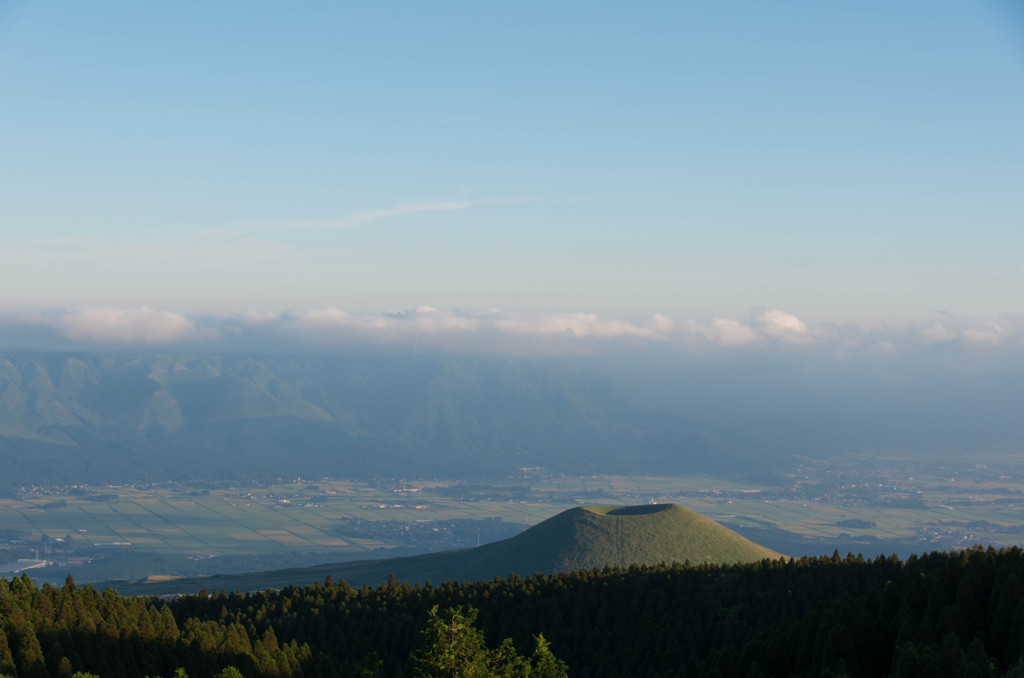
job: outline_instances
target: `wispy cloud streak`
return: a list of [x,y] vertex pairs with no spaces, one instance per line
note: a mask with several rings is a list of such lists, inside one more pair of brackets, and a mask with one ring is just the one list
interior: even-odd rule
[[331,231],[365,226],[379,221],[420,214],[461,211],[481,206],[536,202],[536,198],[522,197],[520,198],[484,198],[469,200],[439,200],[405,203],[382,208],[363,209],[332,219],[287,220],[276,222],[258,223],[234,229],[207,231],[201,231],[195,235],[202,237],[213,236],[230,236],[311,231]]

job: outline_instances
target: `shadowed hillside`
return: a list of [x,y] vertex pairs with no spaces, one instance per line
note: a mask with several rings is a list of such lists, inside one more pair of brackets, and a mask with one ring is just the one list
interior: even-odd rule
[[193,593],[202,587],[212,590],[258,590],[308,584],[326,577],[341,578],[356,586],[366,583],[376,585],[394,575],[396,579],[410,582],[479,581],[517,574],[551,573],[609,566],[650,565],[661,563],[741,563],[780,558],[780,554],[752,542],[698,513],[675,504],[660,504],[623,507],[603,506],[583,506],[565,511],[511,538],[470,549],[399,558],[351,562],[246,574],[191,578],[168,581],[155,578],[147,582],[115,583],[114,587],[124,594],[153,595],[172,593]]
[[737,460],[732,450],[747,448],[719,427],[635,408],[604,382],[583,374],[529,361],[447,358],[435,356],[285,357],[154,355],[142,356],[21,352],[0,354],[0,465],[9,470],[0,481],[0,492],[28,484],[126,483],[143,481],[259,479],[302,476],[362,478],[395,474],[450,478],[512,473],[523,467],[541,467],[552,472],[706,472],[727,475],[750,471],[751,463]]

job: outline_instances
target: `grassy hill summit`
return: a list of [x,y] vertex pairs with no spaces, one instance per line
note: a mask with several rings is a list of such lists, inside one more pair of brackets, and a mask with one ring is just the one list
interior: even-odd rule
[[609,565],[656,564],[663,562],[720,563],[754,562],[766,558],[778,558],[780,554],[750,541],[697,512],[675,504],[651,504],[632,506],[583,506],[568,510],[538,524],[515,537],[481,547],[472,562],[496,566],[501,563],[523,569],[548,573]]
[[694,511],[675,504],[656,504],[633,506],[582,506],[564,511],[510,538],[474,548],[399,558],[357,561],[234,575],[221,575],[170,580],[153,576],[140,582],[110,584],[125,595],[155,595],[196,592],[199,588],[250,591],[309,584],[329,576],[344,579],[353,585],[379,584],[393,574],[397,580],[413,582],[478,581],[517,574],[552,573],[608,566],[650,565],[676,562],[733,564],[780,558],[780,554],[757,544]]

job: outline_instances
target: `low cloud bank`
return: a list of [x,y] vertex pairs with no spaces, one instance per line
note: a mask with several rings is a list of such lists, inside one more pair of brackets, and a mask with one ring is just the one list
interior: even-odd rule
[[180,314],[166,311],[156,311],[146,307],[133,308],[92,307],[77,309],[64,309],[53,311],[34,311],[12,314],[0,321],[0,327],[6,329],[49,330],[58,337],[68,341],[98,344],[140,344],[144,345],[195,340],[201,338],[194,321]]
[[1020,351],[1024,346],[1024,316],[1004,316],[992,319],[959,318],[939,312],[921,322],[867,327],[854,324],[808,323],[780,309],[758,309],[745,318],[684,319],[658,314],[639,319],[619,319],[588,313],[520,313],[496,309],[455,311],[423,306],[410,310],[375,313],[352,313],[333,306],[275,312],[251,310],[231,315],[184,314],[147,308],[90,307],[0,312],[0,346],[28,348],[74,348],[127,347],[236,349],[303,347],[329,348],[375,347],[484,352],[503,354],[557,354],[660,346],[690,352],[708,351],[747,352],[763,349],[783,349],[791,351],[828,350],[841,358],[855,352],[894,354],[909,350]]

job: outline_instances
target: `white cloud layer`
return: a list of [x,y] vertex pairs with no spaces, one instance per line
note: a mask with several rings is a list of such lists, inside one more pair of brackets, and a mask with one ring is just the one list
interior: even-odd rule
[[760,333],[767,337],[797,343],[805,343],[811,339],[806,325],[794,315],[776,309],[759,311],[755,316],[755,325]]
[[714,343],[723,346],[743,346],[757,340],[760,336],[750,327],[745,325],[734,319],[722,318],[716,318],[709,326],[703,327],[695,324],[695,332],[705,337]]
[[167,311],[156,311],[146,307],[129,308],[101,307],[91,307],[42,312],[37,311],[13,314],[13,322],[33,328],[48,328],[65,340],[102,344],[156,344],[195,340],[201,338],[194,321],[180,314]]
[[907,350],[934,351],[949,347],[967,351],[986,351],[1024,348],[1024,316],[1005,316],[995,319],[960,319],[947,314],[898,327],[885,326],[870,328],[849,324],[809,324],[790,313],[777,309],[759,309],[745,319],[720,317],[707,321],[671,317],[663,314],[637,319],[612,318],[589,313],[522,313],[492,309],[455,312],[423,305],[411,310],[355,314],[333,306],[276,312],[253,310],[227,315],[190,315],[141,307],[95,307],[34,310],[0,313],[0,346],[189,346],[221,349],[296,346],[329,347],[372,346],[520,354],[590,352],[604,347],[658,345],[686,351],[703,350],[746,351],[771,348],[798,351],[824,348],[840,356],[856,351],[892,354]]

